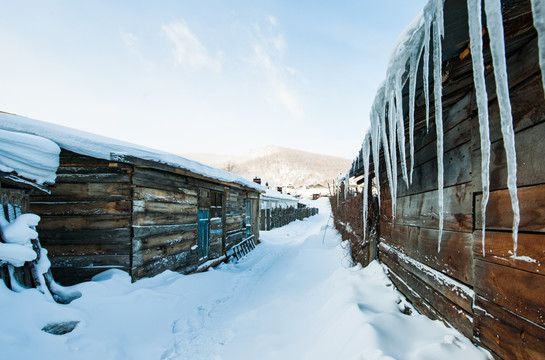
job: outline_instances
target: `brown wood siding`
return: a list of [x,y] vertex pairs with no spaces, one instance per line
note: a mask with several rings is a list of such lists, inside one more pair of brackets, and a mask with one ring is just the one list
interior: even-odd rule
[[41,243],[48,251],[52,266],[52,272],[56,280],[66,285],[89,279],[98,273],[111,268],[118,268],[126,271],[130,271],[130,257],[131,195],[130,180],[132,172],[132,166],[93,158],[62,150],[60,157],[60,166],[57,172],[56,185],[51,188],[51,195],[39,194],[31,196],[31,211],[41,216],[42,219],[38,227]]
[[244,239],[246,232],[246,228],[244,222],[246,210],[246,192],[238,189],[230,189],[226,194],[226,207],[225,205],[226,228],[225,249],[226,251]]
[[[214,191],[224,197],[223,215],[210,220],[210,246],[208,260],[224,256],[226,245],[230,247],[243,240],[246,191],[219,182],[204,180],[202,176],[190,177],[188,172],[165,165],[129,157],[119,157],[126,162],[100,160],[62,149],[57,182],[50,195],[36,195],[32,197],[31,210],[42,217],[38,230],[44,247],[48,249],[55,279],[66,285],[88,280],[98,273],[111,268],[116,268],[130,272],[133,281],[140,278],[153,276],[167,269],[187,273],[196,270],[199,264],[197,244],[198,226],[199,191]],[[259,198],[258,192],[251,192],[255,198]]]
[[197,211],[198,195],[197,188],[189,183],[188,177],[150,168],[134,167],[133,188],[132,219],[133,225],[132,262],[132,276],[133,280],[145,277],[150,277],[167,270],[178,271],[186,273],[195,270],[198,264],[197,243]]
[[[473,85],[471,56],[461,59],[456,55],[443,64],[444,180],[444,227],[440,252],[437,251],[438,229],[437,162],[433,99],[430,99],[430,130],[425,127],[425,106],[422,94],[417,97],[413,184],[407,189],[401,175],[401,167],[398,162],[397,211],[392,215],[392,201],[386,178],[383,155],[380,159],[381,206],[379,224],[380,234],[379,259],[388,266],[392,281],[425,315],[448,322],[474,341],[491,350],[493,355],[505,359],[542,359],[545,352],[545,305],[545,279],[541,266],[545,261],[545,177],[545,101],[537,52],[537,37],[533,28],[529,0],[516,0],[504,6],[504,15],[507,61],[518,168],[517,181],[521,213],[517,257],[513,257],[512,214],[509,193],[507,189],[507,167],[500,127],[499,110],[495,92],[493,68],[487,67],[486,76],[489,105],[491,147],[490,184],[491,191],[486,216],[486,253],[482,254],[482,220],[480,209],[482,199],[480,137]],[[465,1],[447,0],[444,13],[449,16],[449,6],[465,6]],[[448,39],[444,42],[460,42],[460,52],[467,46],[468,38]],[[485,35],[485,65],[491,65],[487,34]],[[446,36],[459,36],[460,32],[452,34],[447,27]],[[407,163],[410,163],[407,133]]]

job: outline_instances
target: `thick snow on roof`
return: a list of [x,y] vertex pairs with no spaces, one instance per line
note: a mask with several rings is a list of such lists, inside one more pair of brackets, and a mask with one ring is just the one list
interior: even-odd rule
[[[8,173],[15,172],[18,176],[35,181],[39,184],[50,183],[54,183],[56,178],[56,172],[59,165],[59,158],[60,148],[52,141],[42,137],[19,132],[0,130],[0,142],[2,145],[0,148],[0,171]],[[3,127],[3,118],[0,117],[0,127]]]
[[265,198],[275,199],[284,200],[298,202],[298,199],[286,194],[283,194],[273,189],[271,189],[261,185],[259,185],[261,190],[266,192],[260,197]]
[[258,184],[239,176],[180,156],[114,139],[74,129],[16,115],[0,112],[0,129],[20,132],[42,136],[51,140],[66,150],[93,157],[106,160],[113,160],[114,156],[124,155],[157,162],[190,171],[208,178],[241,185],[250,188],[261,190]]

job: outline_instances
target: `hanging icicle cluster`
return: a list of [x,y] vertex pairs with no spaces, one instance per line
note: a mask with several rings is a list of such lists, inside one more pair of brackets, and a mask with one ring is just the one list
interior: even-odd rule
[[541,0],[531,0],[534,23],[534,27],[536,28],[538,35],[539,57],[540,65],[542,72],[542,84],[545,92],[545,2]]
[[[440,250],[444,218],[443,185],[444,187],[442,96],[442,40],[444,36],[443,0],[430,0],[422,13],[404,33],[394,48],[388,69],[386,79],[379,89],[370,112],[371,127],[363,142],[361,150],[365,175],[365,185],[363,201],[364,238],[368,204],[368,183],[369,157],[372,150],[375,175],[379,173],[379,153],[382,148],[392,203],[392,216],[396,218],[396,208],[398,168],[400,162],[403,181],[408,188],[413,181],[414,155],[414,126],[415,98],[418,67],[423,56],[423,90],[426,112],[426,125],[429,130],[429,75],[430,55],[433,61],[433,77],[434,113],[437,141],[437,177],[439,230],[438,253]],[[508,89],[502,14],[500,0],[484,0],[497,95],[500,110],[501,128],[507,161],[508,175],[507,181],[513,212],[513,238],[514,256],[516,256],[518,227],[520,218],[516,181],[516,156],[512,115]],[[486,209],[489,197],[490,138],[489,134],[488,99],[485,84],[482,35],[481,0],[467,0],[469,28],[474,80],[478,109],[482,159],[481,167],[483,198],[481,209],[483,224],[482,246],[484,256]],[[541,0],[532,0],[534,24],[538,32],[539,53],[545,92],[545,3]],[[405,152],[405,126],[403,112],[402,91],[408,80],[409,94],[409,169]],[[380,186],[377,180],[377,192],[380,200]]]
[[[400,162],[402,177],[407,189],[412,182],[414,163],[414,116],[417,75],[420,59],[424,52],[424,65],[423,78],[426,103],[426,123],[428,124],[429,115],[428,70],[430,53],[434,54],[434,87],[436,113],[435,118],[439,120],[438,131],[438,168],[439,214],[440,230],[443,226],[442,196],[443,180],[441,86],[441,39],[443,35],[443,0],[431,0],[426,7],[422,15],[417,18],[400,39],[392,54],[386,79],[378,91],[370,113],[371,125],[370,134],[365,139],[362,148],[364,167],[368,167],[370,151],[373,151],[373,162],[376,174],[379,174],[379,153],[382,145],[389,188],[392,200],[392,216],[396,217],[396,208],[398,168]],[[410,164],[407,168],[405,148],[405,124],[403,114],[403,98],[402,91],[408,80],[409,84],[409,134]],[[367,214],[368,200],[364,193],[364,220]],[[433,51],[430,52],[430,28],[433,28]],[[380,186],[377,180],[377,190],[380,200]],[[400,161],[396,158],[399,150]],[[367,186],[367,168],[365,182]]]

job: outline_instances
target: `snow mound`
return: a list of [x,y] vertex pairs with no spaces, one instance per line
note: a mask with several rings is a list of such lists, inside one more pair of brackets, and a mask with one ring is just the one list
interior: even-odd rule
[[[0,171],[8,173],[14,172],[18,175],[27,179],[34,180],[39,184],[50,183],[54,183],[56,178],[56,172],[59,165],[59,158],[60,148],[53,142],[45,138],[24,133],[25,131],[19,132],[0,130],[0,143],[2,143],[0,150]],[[4,128],[3,118],[0,116],[0,128]]]

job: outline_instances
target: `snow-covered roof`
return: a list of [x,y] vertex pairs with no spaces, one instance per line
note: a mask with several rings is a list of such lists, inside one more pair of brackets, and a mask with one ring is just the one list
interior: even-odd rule
[[98,135],[21,116],[0,112],[0,129],[42,136],[51,140],[64,149],[80,154],[106,160],[114,160],[127,156],[156,162],[183,169],[208,178],[239,185],[261,191],[259,185],[238,175],[169,153]]
[[[51,184],[55,182],[57,169],[59,165],[59,160],[60,148],[52,141],[42,137],[19,132],[0,130],[0,142],[2,145],[0,148],[0,171],[7,173],[15,172],[19,176],[26,179],[34,181],[38,184],[50,183]],[[3,120],[0,127],[3,127]]]
[[298,202],[298,199],[295,198],[289,195],[281,193],[273,189],[271,189],[261,185],[259,185],[262,191],[266,192],[260,196],[264,199],[266,198],[271,199],[282,200]]

